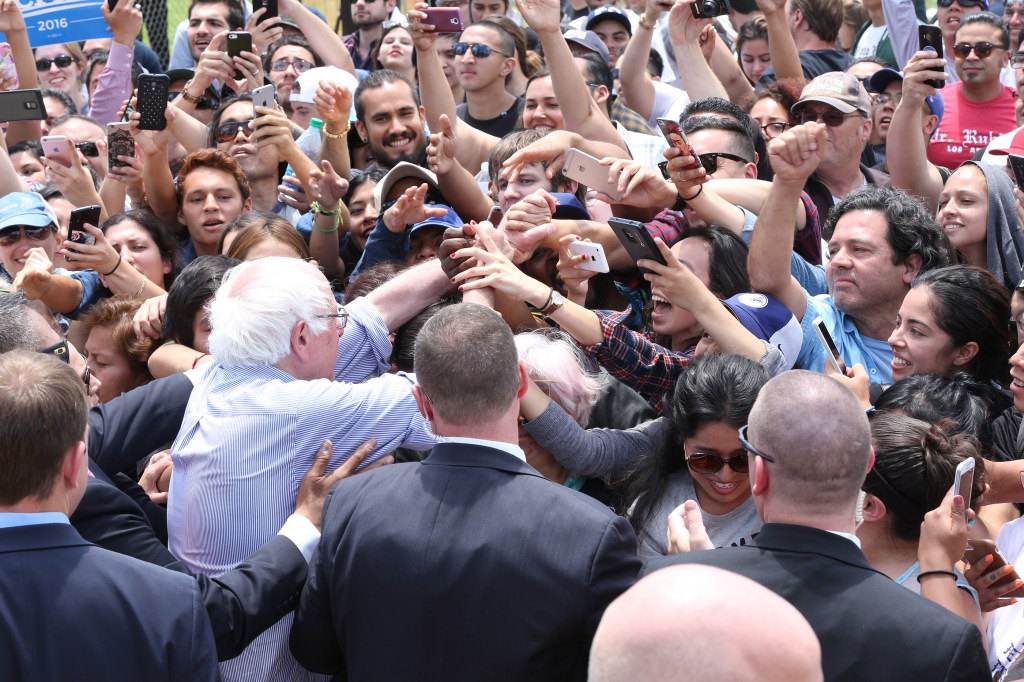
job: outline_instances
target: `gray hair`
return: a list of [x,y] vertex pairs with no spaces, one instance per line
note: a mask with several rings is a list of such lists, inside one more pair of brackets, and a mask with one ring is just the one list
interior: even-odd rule
[[18,349],[37,350],[39,345],[38,340],[38,335],[28,314],[28,302],[23,292],[0,293],[0,354],[5,353]]

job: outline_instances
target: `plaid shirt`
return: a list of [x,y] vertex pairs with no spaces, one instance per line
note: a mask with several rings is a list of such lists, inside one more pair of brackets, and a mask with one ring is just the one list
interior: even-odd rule
[[677,353],[652,342],[645,335],[628,329],[624,321],[631,315],[631,311],[618,312],[596,311],[600,319],[604,341],[597,344],[581,347],[588,357],[597,362],[611,375],[639,393],[661,414],[664,408],[665,394],[673,388],[681,372],[690,362],[693,352]]
[[[794,235],[794,251],[812,265],[822,265],[821,232],[818,210],[811,198],[806,192],[801,192],[801,200],[804,206],[806,218],[806,224],[804,229],[796,231]],[[690,226],[682,213],[665,208],[651,221],[645,225],[652,237],[660,237],[668,246],[683,239]]]
[[359,31],[342,36],[341,39],[346,48],[349,52],[356,69],[362,69],[368,71],[373,71],[375,67],[373,60],[373,51],[377,41],[371,41],[370,49],[366,58],[364,60],[360,55],[359,50],[360,46]]
[[657,131],[638,113],[625,105],[620,98],[616,98],[613,102],[610,108],[610,118],[621,125],[629,131],[651,135],[657,135]]

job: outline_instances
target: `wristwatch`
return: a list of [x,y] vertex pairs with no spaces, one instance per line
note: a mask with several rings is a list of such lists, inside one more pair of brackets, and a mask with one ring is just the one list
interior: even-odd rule
[[543,316],[548,316],[563,306],[565,302],[565,299],[558,291],[552,290],[548,304],[540,311]]

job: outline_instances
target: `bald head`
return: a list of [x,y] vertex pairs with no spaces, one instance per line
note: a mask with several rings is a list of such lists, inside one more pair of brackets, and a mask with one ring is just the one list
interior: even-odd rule
[[656,571],[639,581],[608,607],[596,633],[590,657],[589,678],[591,682],[677,682],[691,680],[705,682],[819,682],[823,679],[820,646],[809,624],[792,605],[766,588],[740,575],[704,565],[677,565]]
[[768,382],[761,391],[750,413],[747,438],[754,447],[774,457],[776,461],[767,465],[770,478],[769,490],[774,506],[811,514],[836,514],[853,507],[865,477],[871,455],[870,430],[864,410],[851,392],[836,381],[818,373],[794,369],[777,376]]

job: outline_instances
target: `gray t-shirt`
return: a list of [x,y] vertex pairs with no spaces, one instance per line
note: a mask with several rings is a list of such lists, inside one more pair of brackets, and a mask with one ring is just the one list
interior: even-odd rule
[[[664,492],[647,524],[638,537],[639,556],[644,562],[667,554],[667,516],[678,506],[689,499],[697,501],[694,482],[688,468],[683,468],[673,473],[669,478]],[[758,513],[752,497],[748,497],[740,506],[724,515],[716,516],[701,511],[705,527],[714,546],[718,548],[738,544],[745,544],[762,526],[763,522]]]

